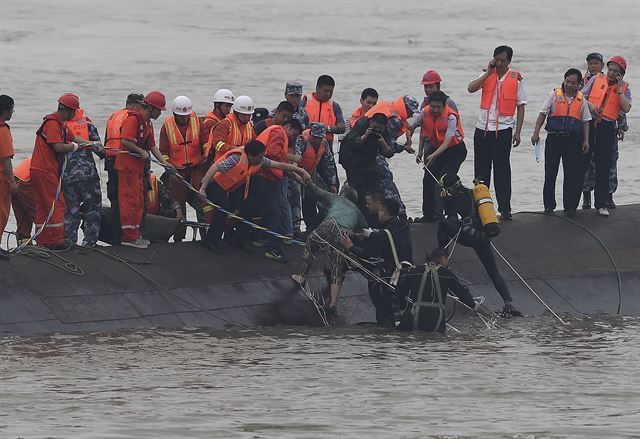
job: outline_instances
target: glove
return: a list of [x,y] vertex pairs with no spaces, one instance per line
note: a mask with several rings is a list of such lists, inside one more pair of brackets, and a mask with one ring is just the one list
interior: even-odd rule
[[369,238],[369,237],[373,231],[373,229],[369,228],[362,230],[362,236],[365,238]]
[[75,152],[78,150],[79,146],[76,142],[71,142],[71,143],[73,147],[72,151]]
[[96,141],[92,143],[92,151],[95,153],[99,154],[104,153],[104,147],[100,142]]

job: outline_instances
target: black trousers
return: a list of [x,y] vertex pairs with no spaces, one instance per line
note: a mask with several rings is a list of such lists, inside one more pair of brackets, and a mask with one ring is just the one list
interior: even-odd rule
[[[283,234],[281,217],[281,213],[279,196],[282,183],[280,179],[274,180],[269,180],[260,176],[255,175],[251,177],[248,207],[253,210],[250,214],[251,217],[262,216],[262,225],[268,229],[279,234]],[[267,240],[269,249],[279,249],[281,243],[280,239],[270,234],[264,233]]]
[[[494,286],[505,302],[511,302],[512,298],[507,285],[500,273],[493,252],[490,239],[483,231],[470,227],[462,230],[458,238],[458,243],[465,246],[473,248],[484,267],[486,272],[493,282]],[[438,227],[438,240],[440,247],[444,248],[449,242],[459,231],[462,223],[456,218],[447,218],[439,222]]]
[[545,176],[543,190],[543,200],[545,209],[555,209],[557,205],[555,197],[555,187],[560,161],[562,161],[564,175],[563,188],[563,207],[565,211],[571,211],[576,210],[579,203],[584,174],[584,163],[585,159],[581,150],[582,138],[575,136],[564,136],[556,134],[548,134],[545,143]]
[[392,297],[392,292],[385,286],[379,282],[370,280],[368,284],[368,292],[376,311],[376,320],[379,325],[387,327],[395,327]]
[[592,121],[590,124],[590,149],[584,162],[582,170],[583,177],[592,158],[595,165],[595,176],[594,207],[597,209],[606,207],[609,197],[609,172],[612,160],[612,154],[616,141],[616,135],[615,122],[602,120],[597,125]]
[[[244,193],[245,189],[244,185],[230,193],[225,192],[214,180],[208,184],[206,190],[207,198],[212,202],[227,211],[232,212],[237,209],[240,209],[240,216],[247,218],[247,204],[244,199]],[[222,236],[226,222],[227,214],[216,208],[213,214],[211,223],[205,236],[205,240],[210,243],[217,245],[221,243]],[[237,227],[238,232],[248,233],[248,226],[239,223]]]
[[491,178],[491,171],[493,167],[495,193],[499,212],[504,213],[510,213],[511,209],[510,201],[511,197],[511,178],[510,157],[512,138],[512,129],[510,128],[497,131],[486,131],[476,128],[474,134],[474,167],[475,177],[486,183],[489,187]]
[[439,193],[440,189],[433,177],[434,176],[439,180],[444,174],[457,174],[463,161],[466,159],[467,151],[465,143],[461,143],[449,148],[435,159],[429,167],[431,174],[425,169],[423,179],[423,196],[422,211],[425,218],[433,217],[437,210],[441,216],[443,212],[443,206],[442,199]]

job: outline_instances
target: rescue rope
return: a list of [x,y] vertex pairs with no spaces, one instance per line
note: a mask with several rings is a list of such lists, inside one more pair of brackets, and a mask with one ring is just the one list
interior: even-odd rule
[[605,252],[610,260],[616,274],[618,287],[618,303],[616,315],[621,313],[622,295],[622,283],[621,274],[618,266],[611,253],[607,247],[602,240],[589,229],[573,219],[562,216],[556,215],[547,215],[541,212],[522,211],[515,214],[525,214],[523,213],[532,214],[543,215],[552,217],[567,221],[586,232],[590,235],[598,242]]
[[491,241],[491,246],[496,252],[504,261],[518,277],[524,284],[534,295],[545,307],[548,310],[552,313],[555,318],[559,320],[562,324],[567,325],[567,323],[556,313],[550,307],[533,289],[519,273],[500,252]]
[[[75,263],[61,256],[60,253],[64,252],[69,250],[55,251],[39,246],[28,246],[17,251],[16,253],[22,255],[38,260],[76,276],[84,276],[84,271]],[[64,263],[63,266],[55,264],[52,260],[54,257],[59,259]]]
[[[463,302],[457,297],[451,294],[447,294],[447,298],[448,297],[454,300],[454,304],[458,303],[462,305],[471,311],[477,314],[480,319],[485,325],[489,329],[496,329],[501,327],[497,323],[497,318],[495,317],[488,319],[483,316],[480,312],[473,309]],[[485,301],[477,302],[481,304]]]
[[93,250],[115,260],[116,260],[124,264],[142,277],[163,291],[173,296],[183,302],[215,318],[223,321],[230,325],[234,326],[236,325],[232,322],[214,314],[194,303],[173,292],[168,288],[156,281],[151,277],[140,270],[123,258],[110,252],[104,251],[98,248],[93,248]]
[[316,296],[316,295],[311,289],[306,279],[305,281],[299,284],[300,291],[309,299],[316,309],[320,317],[322,322],[325,327],[329,327],[330,325],[327,318],[326,312],[324,307],[326,302],[323,296],[321,295]]

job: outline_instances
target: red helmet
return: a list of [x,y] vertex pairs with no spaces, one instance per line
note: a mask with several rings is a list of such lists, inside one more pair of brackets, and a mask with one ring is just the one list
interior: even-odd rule
[[58,103],[66,107],[74,110],[78,110],[80,107],[79,99],[77,95],[70,93],[65,93],[58,99]]
[[429,70],[423,75],[422,80],[422,84],[425,85],[440,83],[442,80],[438,72],[434,70]]
[[147,104],[157,108],[162,111],[166,110],[166,98],[161,92],[157,91],[152,91],[147,94],[144,99],[144,102]]
[[607,62],[607,66],[611,63],[615,63],[619,65],[623,73],[626,72],[627,67],[627,63],[625,59],[621,56],[614,56]]

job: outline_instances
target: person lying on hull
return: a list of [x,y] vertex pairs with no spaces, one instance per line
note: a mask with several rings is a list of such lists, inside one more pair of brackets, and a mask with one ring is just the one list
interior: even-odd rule
[[408,263],[410,267],[413,262],[411,238],[408,224],[406,220],[398,217],[400,206],[397,200],[390,198],[384,198],[380,203],[377,213],[380,229],[372,232],[357,247],[346,233],[341,238],[341,244],[352,253],[361,258],[379,257],[383,260],[379,271],[380,277],[387,283],[375,282],[369,285],[369,293],[376,310],[376,319],[378,324],[391,327],[395,326],[392,305],[393,290],[388,285],[395,285],[402,269]]
[[491,245],[491,238],[497,236],[500,231],[487,186],[480,182],[472,189],[465,187],[456,174],[446,174],[441,178],[440,183],[443,188],[442,196],[444,200],[446,218],[440,221],[438,227],[438,242],[441,247],[446,248],[451,241],[456,239],[462,245],[473,248],[504,302],[503,313],[514,316],[523,315],[515,307],[507,285],[498,269]]
[[405,331],[432,331],[445,332],[446,326],[445,309],[447,293],[452,293],[467,307],[488,317],[494,317],[489,310],[474,300],[468,288],[464,286],[449,267],[449,260],[447,252],[442,247],[438,247],[430,254],[428,262],[420,266],[404,271],[396,287],[395,298],[399,311],[396,315],[398,323],[396,328]]
[[[311,177],[305,170],[294,165],[271,160],[264,157],[266,148],[264,144],[257,140],[251,140],[246,145],[234,148],[221,155],[209,169],[203,178],[199,193],[202,199],[207,199],[228,212],[240,209],[240,217],[247,217],[246,212],[256,211],[246,202],[249,195],[251,176],[255,174],[261,169],[279,169],[296,173],[305,181],[309,181]],[[207,249],[215,253],[222,254],[221,242],[225,223],[228,214],[218,209],[214,213],[213,218],[202,245]],[[248,225],[241,223],[238,232],[241,240],[246,240],[248,236]]]

